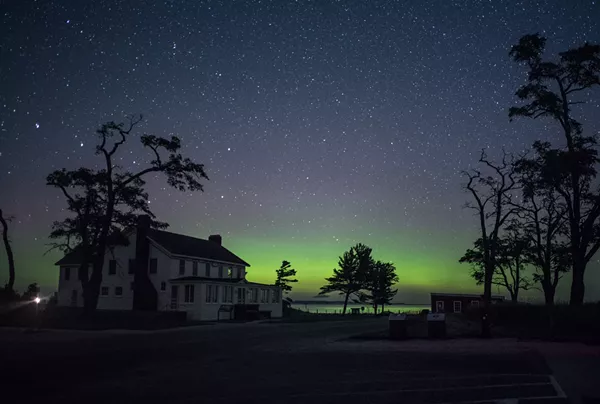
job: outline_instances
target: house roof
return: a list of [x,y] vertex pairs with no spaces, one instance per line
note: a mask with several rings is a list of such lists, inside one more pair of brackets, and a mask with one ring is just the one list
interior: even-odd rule
[[[223,246],[215,242],[207,240],[179,234],[158,230],[150,229],[147,237],[160,246],[171,255],[183,256],[218,261],[246,266],[251,266],[249,264]],[[75,248],[72,252],[67,254],[61,259],[54,264],[56,265],[78,265],[81,263],[83,250],[79,248]]]
[[54,264],[63,266],[70,265],[79,265],[81,262],[83,258],[83,250],[80,248],[76,247],[72,252],[65,254],[66,255]]
[[213,241],[193,237],[164,231],[151,229],[149,232],[148,237],[166,250],[172,255],[176,255],[208,259],[247,266],[251,266],[246,262],[221,245]]
[[271,284],[265,284],[253,282],[249,282],[245,279],[229,278],[214,278],[210,277],[188,276],[183,277],[173,278],[168,281],[173,282],[202,282],[202,281],[206,282],[208,281],[218,283],[234,284],[238,284],[254,286],[254,285],[259,286],[276,286]]

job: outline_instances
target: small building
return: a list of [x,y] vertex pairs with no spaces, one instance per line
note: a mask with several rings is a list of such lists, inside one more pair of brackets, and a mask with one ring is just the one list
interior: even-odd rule
[[[435,313],[461,313],[470,308],[479,308],[483,303],[483,294],[466,294],[444,293],[431,293],[431,311]],[[504,301],[504,296],[498,295],[492,295],[492,303],[500,303]]]
[[[250,282],[246,279],[248,263],[224,247],[220,235],[211,235],[207,240],[150,228],[150,217],[140,216],[137,227],[126,233],[128,244],[112,246],[106,253],[102,273],[102,279],[97,309],[116,310],[185,311],[189,320],[210,321],[250,315],[256,317],[260,314],[274,318],[282,316],[282,288],[272,285]],[[59,268],[59,283],[57,305],[83,307],[83,299],[80,270],[82,254],[77,250],[62,257],[56,264]],[[87,271],[91,276],[91,264]]]

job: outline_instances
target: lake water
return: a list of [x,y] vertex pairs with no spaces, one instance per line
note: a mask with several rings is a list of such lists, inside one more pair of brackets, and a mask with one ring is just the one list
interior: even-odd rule
[[[343,304],[324,304],[320,303],[298,304],[293,303],[291,307],[295,309],[313,313],[325,313],[329,314],[338,313],[342,313],[343,308]],[[384,310],[396,313],[404,312],[407,313],[419,312],[425,309],[430,309],[430,305],[426,304],[420,305],[386,305]],[[347,304],[347,312],[351,312],[350,308],[359,308],[364,307],[364,313],[373,313],[373,308],[368,305],[352,304]]]

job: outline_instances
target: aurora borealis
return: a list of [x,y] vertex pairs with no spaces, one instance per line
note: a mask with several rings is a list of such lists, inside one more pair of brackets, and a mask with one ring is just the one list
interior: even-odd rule
[[[508,122],[507,109],[515,103],[514,90],[524,81],[524,72],[510,61],[507,50],[522,35],[538,31],[548,37],[552,53],[586,41],[600,42],[600,5],[593,1],[500,1],[444,0],[418,1],[206,1],[184,0],[150,1],[5,1],[0,29],[0,208],[14,217],[12,238],[17,266],[17,287],[36,281],[48,292],[56,286],[58,252],[44,255],[51,222],[63,216],[64,201],[57,191],[45,186],[45,176],[53,169],[95,165],[94,130],[102,123],[140,112],[146,118],[137,133],[180,136],[184,154],[205,165],[209,178],[204,193],[183,194],[167,187],[160,177],[149,181],[150,204],[159,219],[169,222],[171,231],[204,238],[220,232],[225,246],[250,263],[249,280],[273,282],[276,268],[285,258],[299,271],[293,298],[311,298],[337,263],[337,257],[357,241],[373,247],[375,258],[395,262],[400,280],[397,300],[411,303],[426,302],[430,291],[477,291],[467,267],[456,262],[476,236],[476,221],[462,206],[468,197],[462,192],[460,171],[474,164],[482,147],[492,156],[502,148],[519,154],[537,138],[558,139],[559,133],[549,122]],[[139,168],[151,157],[133,142],[120,157],[123,168]],[[582,110],[584,126],[598,133],[600,101],[597,97]],[[600,282],[588,283],[587,297],[600,298]],[[5,252],[0,250],[0,283],[7,274]],[[599,279],[596,263],[587,276]]]

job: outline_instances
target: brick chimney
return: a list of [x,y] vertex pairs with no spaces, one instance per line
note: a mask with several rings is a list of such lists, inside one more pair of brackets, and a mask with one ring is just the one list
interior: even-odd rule
[[220,247],[222,244],[222,239],[221,235],[216,234],[214,235],[210,235],[209,237],[209,241],[217,243]]

